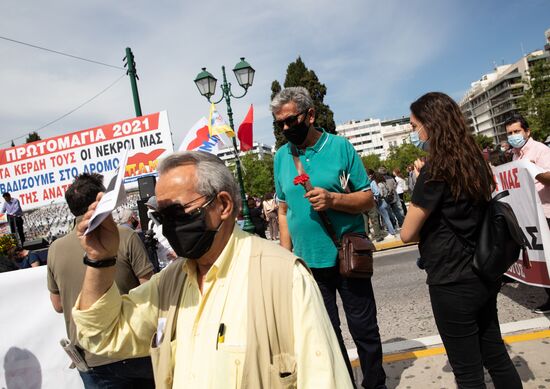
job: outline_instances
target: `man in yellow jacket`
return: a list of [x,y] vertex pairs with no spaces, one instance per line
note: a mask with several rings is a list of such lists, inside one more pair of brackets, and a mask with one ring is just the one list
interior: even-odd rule
[[[268,241],[243,232],[234,224],[240,205],[240,193],[234,177],[219,158],[204,152],[175,153],[160,164],[156,195],[159,208],[155,216],[163,223],[163,233],[178,256],[184,258],[153,277],[151,281],[121,296],[113,283],[115,259],[118,236],[115,224],[110,217],[89,235],[84,234],[97,203],[92,204],[77,229],[86,254],[85,261],[88,265],[80,296],[73,310],[73,317],[77,326],[79,342],[93,353],[115,356],[142,356],[150,353],[151,339],[154,346],[168,345],[170,361],[161,359],[155,370],[156,387],[193,388],[225,388],[230,387],[253,388],[349,388],[353,386],[315,280],[302,262],[288,251]],[[181,289],[166,287],[167,272],[179,272],[185,277]],[[177,311],[174,317],[163,315],[163,301],[170,298],[178,304],[167,311]],[[286,290],[281,276],[285,262],[291,265]],[[282,346],[277,354],[272,351],[274,335]],[[276,296],[289,296],[287,306]],[[266,308],[264,312],[253,309],[259,304]],[[165,296],[171,289],[177,296]],[[265,311],[280,312],[272,317]],[[256,270],[261,277],[250,276]],[[290,350],[283,347],[290,340]],[[267,334],[266,338],[257,334]]]

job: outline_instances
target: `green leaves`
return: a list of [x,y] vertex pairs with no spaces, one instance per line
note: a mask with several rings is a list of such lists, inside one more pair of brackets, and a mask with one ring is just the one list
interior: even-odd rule
[[528,121],[531,131],[531,136],[536,140],[544,142],[550,134],[550,63],[544,59],[540,59],[530,65],[529,74],[530,76],[528,81],[529,87],[518,101],[520,111]]
[[257,197],[263,197],[267,192],[273,193],[274,191],[273,157],[270,155],[262,155],[261,157],[257,154],[248,153],[241,158],[241,162],[243,170],[243,176],[244,186],[248,194]]
[[37,132],[31,132],[26,139],[26,143],[30,143],[33,142],[40,140],[41,140],[41,138],[38,134]]

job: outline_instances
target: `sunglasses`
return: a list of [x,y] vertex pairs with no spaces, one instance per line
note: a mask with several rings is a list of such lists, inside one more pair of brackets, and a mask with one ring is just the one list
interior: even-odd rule
[[278,129],[283,130],[285,126],[290,127],[298,123],[298,118],[305,113],[307,113],[308,109],[305,110],[295,115],[290,116],[284,119],[278,120],[274,120],[274,124]]
[[189,207],[189,205],[199,200],[208,196],[209,195],[203,195],[189,202],[182,205],[177,203],[170,205],[160,210],[152,212],[152,218],[160,224],[169,223],[175,220],[182,221],[192,220],[200,216],[213,201],[216,197],[216,195],[212,196],[206,203],[201,206],[196,208],[189,211],[185,209]]

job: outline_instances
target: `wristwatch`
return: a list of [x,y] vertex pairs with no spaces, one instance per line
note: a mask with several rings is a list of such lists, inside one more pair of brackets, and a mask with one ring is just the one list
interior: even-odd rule
[[111,258],[100,260],[93,260],[88,258],[86,253],[83,258],[83,263],[88,266],[96,268],[101,268],[114,266],[116,264],[117,258],[116,256]]

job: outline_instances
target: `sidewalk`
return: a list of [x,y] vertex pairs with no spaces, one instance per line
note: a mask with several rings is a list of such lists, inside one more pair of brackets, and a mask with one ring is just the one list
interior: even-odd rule
[[390,235],[389,238],[384,239],[384,241],[380,242],[373,241],[377,251],[381,251],[395,248],[415,245],[418,243],[403,243],[400,238],[395,238]]
[[[386,384],[388,389],[401,388],[410,389],[423,388],[456,388],[453,374],[439,336],[429,337],[384,344],[384,366],[387,376]],[[519,373],[525,389],[534,388],[550,388],[550,317],[543,316],[539,318],[512,323],[501,324],[501,330],[511,358]],[[360,384],[362,377],[355,349],[348,351],[352,364],[357,383]],[[486,382],[490,382],[490,376],[486,373]],[[493,383],[488,383],[487,388],[494,388]]]

